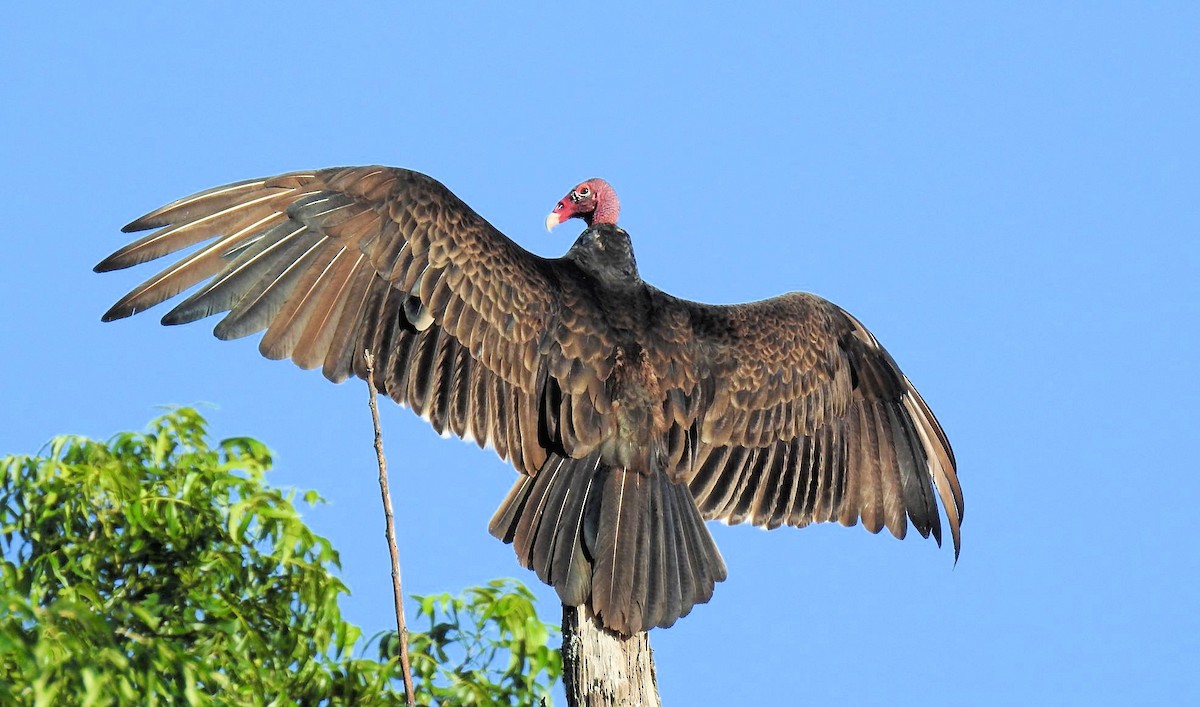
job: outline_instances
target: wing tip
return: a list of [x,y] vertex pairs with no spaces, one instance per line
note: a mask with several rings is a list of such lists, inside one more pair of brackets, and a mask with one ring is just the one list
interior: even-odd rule
[[183,198],[154,210],[137,218],[121,227],[121,233],[134,233],[172,225],[173,219],[164,217],[164,213],[193,199],[206,193],[202,193]]
[[130,267],[134,263],[125,262],[122,257],[123,249],[110,255],[95,265],[92,270],[96,273],[103,273],[123,269]]

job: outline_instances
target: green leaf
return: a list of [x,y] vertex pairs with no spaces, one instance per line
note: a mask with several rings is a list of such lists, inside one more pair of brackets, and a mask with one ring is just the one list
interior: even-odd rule
[[[73,436],[56,437],[39,456],[3,457],[0,468],[0,703],[17,705],[322,704],[388,705],[403,702],[395,656],[398,638],[393,630],[378,635],[380,659],[367,659],[361,629],[341,619],[339,600],[348,590],[338,575],[338,552],[306,526],[293,504],[298,492],[274,488],[264,483],[273,459],[267,445],[247,436],[212,442],[206,420],[193,408],[173,408],[150,423],[147,431],[118,433],[106,443]],[[534,705],[561,673],[557,652],[547,644],[556,630],[537,621],[531,592],[515,580],[496,580],[454,596],[445,593],[413,598],[429,631],[409,633],[413,671],[421,704]],[[299,494],[309,506],[322,501],[314,490]]]

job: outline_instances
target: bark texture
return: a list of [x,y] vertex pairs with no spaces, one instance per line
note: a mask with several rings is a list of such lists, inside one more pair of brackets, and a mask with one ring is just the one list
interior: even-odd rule
[[648,633],[642,632],[627,637],[605,629],[585,605],[581,607],[564,606],[562,629],[563,641],[562,649],[564,686],[569,707],[661,707]]

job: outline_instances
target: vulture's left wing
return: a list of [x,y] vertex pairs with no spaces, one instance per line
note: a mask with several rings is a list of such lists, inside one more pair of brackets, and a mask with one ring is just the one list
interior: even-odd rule
[[931,533],[941,543],[941,524],[934,492],[940,496],[958,557],[963,503],[953,453],[943,430],[923,399],[875,337],[848,313],[824,299],[805,293],[793,293],[758,302],[724,307],[677,301],[663,308],[688,321],[698,366],[681,387],[698,391],[690,406],[694,409],[695,455],[686,479],[705,518],[772,527],[834,520],[850,526],[859,520],[873,533],[885,527],[902,538],[910,521],[925,538]]

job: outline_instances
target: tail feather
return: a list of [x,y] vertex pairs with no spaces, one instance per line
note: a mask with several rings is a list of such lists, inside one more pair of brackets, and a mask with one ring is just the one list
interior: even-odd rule
[[678,499],[671,494],[665,494],[665,501],[670,508],[670,512],[676,531],[675,545],[678,577],[677,588],[673,593],[678,595],[680,617],[687,615],[695,601],[697,584],[704,584],[697,581],[697,576],[703,576],[703,572],[696,564],[698,559],[691,538],[693,534],[685,525],[687,521],[686,508],[682,507]]
[[519,516],[531,492],[531,487],[540,480],[544,480],[545,474],[541,473],[535,477],[522,475],[510,491],[503,503],[494,515],[489,525],[490,532],[506,544],[515,544],[515,533]]
[[636,473],[631,473],[624,469],[612,469],[607,475],[604,485],[605,498],[601,510],[596,556],[595,575],[592,590],[592,607],[597,615],[604,617],[606,625],[610,622],[625,626],[640,625],[641,618],[634,586],[637,565],[644,553],[647,536],[642,529],[642,521],[648,514],[649,480]]
[[548,498],[544,517],[538,528],[538,538],[533,550],[534,556],[539,558],[539,579],[559,588],[561,595],[580,604],[586,599],[591,571],[580,540],[587,500],[592,490],[592,483],[577,485],[565,483],[555,485],[564,490],[562,494],[552,494]]
[[634,471],[608,467],[595,453],[581,460],[552,455],[536,476],[518,479],[488,527],[494,536],[513,545],[521,564],[534,570],[542,580],[555,587],[564,604],[575,606],[588,603],[607,628],[628,635],[656,626],[668,626],[711,597],[715,582],[725,579],[725,565],[685,485],[672,483],[661,471],[649,476]]
[[[679,617],[685,614],[684,597],[691,596],[690,592],[685,595],[683,587],[684,569],[688,567],[686,549],[682,544],[683,534],[679,526],[678,513],[673,494],[663,492],[660,497],[662,502],[661,509],[662,526],[665,533],[662,595],[663,611],[657,621],[657,625],[670,626]],[[687,575],[689,584],[691,583],[689,571]],[[672,581],[667,578],[674,578],[680,581]]]
[[[723,581],[727,575],[725,564],[716,546],[692,497],[684,485],[672,485],[675,506],[677,513],[684,517],[677,526],[684,532],[693,577],[692,594],[683,596],[683,603],[688,606],[698,603],[706,603],[712,597],[715,581]],[[688,612],[686,608],[682,616]]]
[[540,560],[534,563],[538,570],[539,579],[552,585],[557,578],[555,574],[556,568],[561,573],[562,569],[555,566],[553,562],[557,549],[569,542],[569,537],[565,530],[572,525],[570,515],[571,507],[581,508],[581,504],[573,502],[586,492],[586,488],[577,488],[567,483],[555,483],[557,476],[563,473],[562,464],[555,466],[555,475],[548,480],[543,504],[541,502],[538,518],[530,520],[530,533],[532,538],[529,549],[532,555]]
[[[668,548],[673,542],[673,527],[665,524],[662,489],[660,484],[651,484],[651,511],[648,521],[649,525],[648,532],[649,536],[663,538],[663,542],[650,545],[648,556],[647,600],[643,616],[644,623],[648,625],[656,625],[663,620],[666,612],[666,576],[671,571],[668,567],[668,559],[674,550]],[[677,575],[677,564],[674,574]]]

